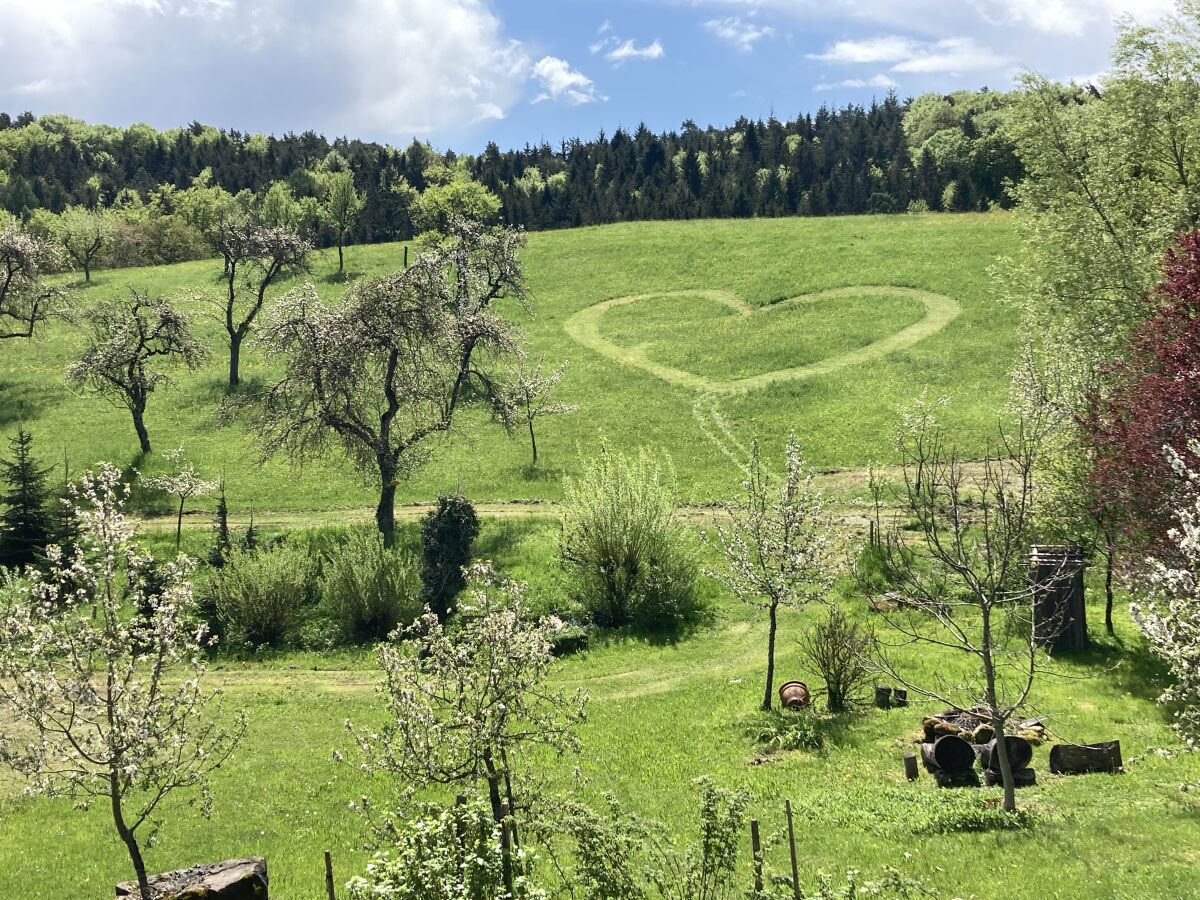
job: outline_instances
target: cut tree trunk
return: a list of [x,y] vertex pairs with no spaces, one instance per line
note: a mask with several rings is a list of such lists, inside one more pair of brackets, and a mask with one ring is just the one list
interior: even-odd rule
[[[1026,739],[1013,735],[1007,735],[1005,740],[1013,773],[1028,768],[1032,759],[1033,751],[1032,746]],[[997,741],[994,737],[992,741],[979,747],[979,755],[981,766],[986,770],[1000,772],[999,754],[997,752]]]
[[1053,774],[1083,774],[1095,772],[1103,772],[1114,773],[1123,771],[1123,767],[1119,740],[1086,745],[1058,744],[1051,748],[1049,756],[1050,770]]
[[879,708],[884,709],[891,708],[892,688],[887,686],[875,686],[875,705]]
[[975,761],[975,752],[973,747],[964,739],[956,735],[945,735],[932,744],[924,743],[920,745],[921,754],[926,767],[931,771],[941,771],[951,774],[957,774],[969,771],[973,768]]

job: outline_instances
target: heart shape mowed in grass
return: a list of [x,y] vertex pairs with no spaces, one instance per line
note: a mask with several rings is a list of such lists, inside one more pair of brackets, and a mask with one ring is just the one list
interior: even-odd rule
[[[802,380],[873,360],[910,347],[941,330],[961,314],[961,307],[953,298],[932,292],[893,286],[852,286],[803,295],[759,308],[753,307],[729,292],[710,290],[664,292],[611,299],[576,312],[565,321],[564,328],[573,340],[617,362],[638,368],[675,385],[712,393],[737,393],[788,381]],[[610,310],[631,305],[680,298],[697,298],[732,309],[740,316],[768,315],[773,311],[829,300],[869,298],[917,301],[925,308],[925,315],[918,321],[863,346],[806,364],[790,366],[751,376],[721,380],[662,363],[650,357],[647,344],[621,346],[601,334],[601,322]]]

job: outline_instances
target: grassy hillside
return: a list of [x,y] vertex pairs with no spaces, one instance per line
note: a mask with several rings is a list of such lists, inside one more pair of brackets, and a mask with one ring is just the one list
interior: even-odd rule
[[[776,441],[795,428],[812,463],[824,468],[850,468],[888,459],[897,409],[924,391],[956,399],[950,416],[972,454],[984,451],[983,435],[1004,392],[1015,345],[1014,313],[994,301],[987,271],[997,257],[1016,248],[1011,221],[1001,214],[632,224],[531,235],[524,259],[536,311],[522,322],[533,352],[573,362],[560,397],[582,408],[577,415],[545,421],[540,437],[541,465],[531,471],[525,442],[509,439],[484,416],[465,417],[429,467],[401,488],[401,500],[425,500],[457,487],[476,499],[557,498],[562,478],[602,435],[617,446],[658,445],[671,453],[688,501],[703,502],[727,495],[735,470],[704,435]],[[184,445],[203,473],[225,471],[235,515],[251,509],[301,512],[370,505],[371,493],[339,457],[299,470],[281,458],[260,467],[255,441],[238,425],[220,428],[214,412],[224,393],[226,357],[222,329],[203,303],[188,300],[213,355],[202,372],[185,374],[152,398],[147,420],[157,450]],[[44,340],[0,346],[0,436],[23,424],[34,433],[42,458],[56,462],[66,453],[75,469],[102,459],[154,469],[156,460],[139,461],[129,414],[66,388],[62,372],[80,345],[78,335],[59,323]],[[79,302],[137,290],[188,296],[219,289],[220,263],[202,262],[149,269],[98,272]],[[399,244],[349,248],[351,275],[385,272],[402,265]],[[311,277],[326,296],[337,295],[346,284],[334,274],[336,256],[328,251],[317,260]],[[253,382],[269,378],[270,363],[251,352],[243,361],[243,377]],[[586,318],[608,355],[571,336]],[[598,304],[632,297],[640,300],[601,308]]]

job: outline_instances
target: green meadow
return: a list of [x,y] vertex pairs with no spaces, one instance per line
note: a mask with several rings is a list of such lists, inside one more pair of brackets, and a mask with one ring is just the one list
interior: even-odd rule
[[[1013,225],[1004,214],[647,223],[532,234],[524,256],[532,313],[509,309],[526,333],[530,350],[550,363],[571,362],[558,396],[581,411],[541,422],[539,467],[530,467],[528,443],[508,436],[483,413],[463,417],[427,467],[401,486],[400,501],[420,502],[457,489],[478,501],[553,500],[561,496],[561,481],[602,438],[619,447],[651,446],[670,453],[687,503],[705,503],[725,497],[736,482],[736,470],[705,435],[776,444],[795,429],[810,463],[821,469],[856,469],[890,460],[897,412],[922,393],[954,398],[948,416],[968,454],[981,455],[1013,361],[1016,312],[995,302],[988,271],[998,257],[1017,250]],[[180,372],[151,399],[147,421],[156,450],[184,446],[203,474],[225,473],[233,515],[330,511],[371,506],[373,493],[340,457],[308,463],[301,470],[283,458],[262,463],[255,439],[242,425],[219,419],[227,362],[223,331],[203,297],[219,291],[220,263],[211,261],[156,268],[96,272],[91,286],[77,291],[80,304],[134,290],[182,298],[212,354],[199,372]],[[60,323],[40,341],[4,347],[0,360],[0,435],[27,427],[44,459],[56,463],[66,457],[75,471],[102,459],[155,471],[155,456],[141,461],[127,412],[67,388],[63,371],[81,346],[79,336]],[[349,277],[386,273],[402,265],[402,245],[375,245],[348,249]],[[328,300],[344,291],[346,282],[335,274],[336,253],[325,251],[308,276]],[[610,353],[600,352],[569,336],[571,320],[590,313]],[[271,378],[271,362],[252,351],[243,358],[243,377],[252,389]],[[596,315],[600,304],[633,296],[649,298]],[[926,310],[926,294],[949,298],[950,309]],[[630,364],[621,351],[634,349],[651,367]],[[699,382],[662,376],[655,368],[692,374]]]
[[[861,469],[894,462],[891,439],[901,410],[923,393],[953,398],[944,416],[965,455],[981,457],[1004,398],[1016,347],[1016,312],[996,302],[988,268],[1017,248],[1014,224],[1005,215],[913,216],[630,224],[531,235],[524,259],[534,311],[520,320],[532,352],[571,366],[558,396],[581,411],[540,424],[540,465],[530,468],[528,446],[478,414],[465,417],[428,466],[400,488],[403,502],[422,503],[455,489],[480,502],[486,516],[475,554],[524,581],[549,605],[563,590],[555,559],[559,527],[552,510],[521,501],[556,501],[563,481],[602,440],[626,450],[648,445],[671,454],[684,502],[701,505],[725,498],[737,487],[738,469],[721,451],[759,438],[776,455],[788,431],[796,431],[809,459],[845,499],[861,493]],[[1034,752],[1039,785],[1020,791],[1025,827],[995,828],[999,790],[938,791],[928,776],[906,783],[901,762],[930,706],[864,711],[823,721],[823,747],[766,755],[753,737],[765,666],[765,621],[706,578],[701,585],[710,614],[695,630],[665,641],[612,632],[556,668],[556,685],[584,688],[592,698],[579,756],[532,756],[524,764],[553,790],[576,787],[590,801],[611,794],[688,842],[695,836],[695,779],[708,774],[719,786],[746,788],[767,836],[779,836],[785,798],[796,810],[802,878],[811,887],[820,872],[878,874],[889,865],[924,881],[936,897],[1169,898],[1194,896],[1200,864],[1200,805],[1179,784],[1200,778],[1200,757],[1157,752],[1179,746],[1156,699],[1165,680],[1126,613],[1118,613],[1118,634],[1058,663],[1058,677],[1042,679],[1032,701],[1056,740],[1122,740],[1126,774],[1051,777],[1045,745]],[[344,721],[376,721],[378,676],[370,651],[216,656],[209,679],[251,717],[246,741],[216,778],[214,818],[172,799],[158,843],[146,853],[152,871],[251,853],[267,856],[276,900],[319,900],[324,896],[322,853],[331,851],[339,884],[364,867],[367,826],[349,805],[365,796],[385,806],[395,786],[357,771]],[[239,424],[219,421],[226,362],[220,328],[197,293],[219,289],[219,261],[151,269],[98,272],[77,302],[139,290],[185,298],[213,352],[209,363],[153,396],[147,420],[157,451],[184,446],[203,474],[224,472],[235,520],[254,514],[292,529],[366,520],[373,493],[338,456],[296,468],[286,458],[261,462],[254,438]],[[100,900],[130,872],[104,808],[77,814],[66,800],[26,798],[12,773],[0,774],[0,893],[25,900]],[[0,348],[0,435],[29,428],[46,463],[68,458],[74,471],[101,459],[156,470],[158,453],[139,460],[128,414],[66,388],[62,375],[81,339],[58,324],[41,341]],[[802,664],[794,640],[821,613],[811,610],[782,617],[778,677],[818,682]],[[960,659],[909,647],[899,659],[914,681],[960,675]],[[401,245],[349,247],[350,277],[382,273],[401,265]],[[330,252],[320,255],[310,277],[327,298],[345,289]],[[210,506],[200,501],[183,549],[203,554]],[[843,576],[837,599],[859,622],[871,619],[865,600]],[[270,380],[272,363],[252,351],[242,363],[252,387]],[[171,539],[159,526],[146,532],[156,551],[169,552]],[[786,851],[775,841],[767,857],[777,873],[787,869]]]

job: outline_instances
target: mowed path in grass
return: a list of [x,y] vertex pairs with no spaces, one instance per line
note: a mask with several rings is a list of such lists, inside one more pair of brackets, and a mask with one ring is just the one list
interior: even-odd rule
[[[810,462],[820,469],[854,469],[892,461],[892,438],[900,410],[923,392],[954,398],[945,418],[968,456],[984,453],[986,433],[1005,397],[1016,346],[1016,312],[994,301],[989,268],[1017,247],[1010,217],[988,214],[627,224],[530,235],[523,259],[534,308],[530,317],[508,303],[502,309],[519,323],[534,355],[545,354],[548,365],[572,362],[557,396],[581,411],[539,423],[540,465],[530,467],[528,443],[518,434],[510,439],[482,410],[463,416],[427,466],[400,486],[400,503],[425,502],[456,489],[479,501],[556,500],[562,496],[562,476],[575,472],[601,439],[626,450],[648,445],[671,454],[686,503],[703,504],[726,498],[740,477],[735,464],[713,446],[695,409],[700,392],[581,345],[567,334],[572,318],[614,298],[708,292],[738,300],[739,311],[720,307],[744,324],[723,343],[720,321],[706,321],[703,306],[694,306],[694,321],[654,321],[657,301],[609,311],[621,347],[652,339],[660,341],[651,358],[715,384],[765,376],[751,389],[713,395],[724,427],[744,447],[754,437],[776,447],[795,429]],[[373,488],[339,455],[298,466],[281,457],[262,463],[256,442],[243,423],[223,424],[217,415],[227,363],[222,330],[203,301],[183,300],[212,356],[199,372],[179,372],[152,397],[147,421],[157,450],[183,445],[201,472],[216,478],[223,470],[234,515],[300,513],[371,507]],[[103,459],[153,472],[162,466],[158,454],[140,460],[127,412],[67,388],[62,374],[83,343],[71,329],[58,323],[41,342],[8,342],[0,351],[0,438],[24,425],[33,432],[40,457],[50,465],[68,457],[74,471]],[[166,295],[216,294],[221,282],[219,260],[156,268],[97,272],[79,302],[126,295],[130,288]],[[401,244],[347,248],[349,278],[388,272],[403,264]],[[321,253],[309,276],[326,300],[337,299],[350,281],[335,275],[336,253]],[[269,381],[277,365],[251,349],[243,358],[243,373],[251,389]],[[919,297],[950,297],[961,311],[952,321],[948,302],[929,315]],[[862,285],[891,285],[903,290],[888,297],[861,296]],[[805,377],[769,377],[798,367]],[[781,301],[801,297],[825,297],[781,306]],[[197,506],[209,512],[211,497]]]
[[[574,314],[563,324],[567,334],[580,344],[619,363],[643,370],[670,384],[706,393],[726,394],[751,391],[775,384],[827,375],[847,367],[861,365],[911,347],[941,331],[961,313],[961,306],[953,298],[927,291],[885,286],[852,286],[791,298],[757,309],[734,295],[721,291],[696,291],[649,294],[608,300]],[[915,301],[924,306],[925,314],[919,321],[874,340],[863,338],[856,349],[824,356],[815,362],[781,368],[731,380],[722,380],[663,364],[652,357],[650,343],[642,342],[632,346],[621,346],[604,335],[603,324],[607,313],[616,308],[647,304],[678,298],[697,298],[726,307],[741,319],[764,317],[777,310],[805,304],[864,298],[885,302],[897,298]],[[857,334],[869,333],[867,324],[851,321],[842,324]],[[688,321],[677,320],[674,324],[686,341]]]

